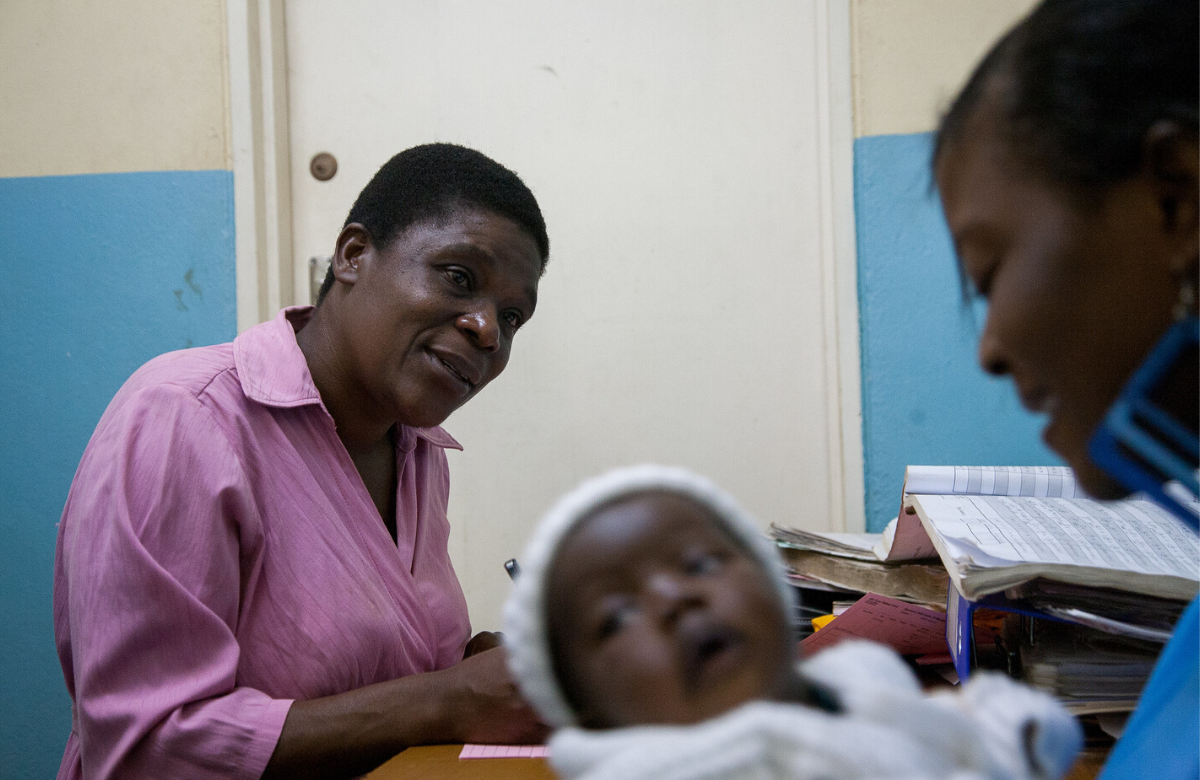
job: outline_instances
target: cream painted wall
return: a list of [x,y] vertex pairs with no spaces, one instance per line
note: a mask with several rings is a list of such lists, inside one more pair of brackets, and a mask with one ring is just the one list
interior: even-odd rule
[[9,177],[161,170],[201,170],[229,168],[231,154],[228,141],[225,12],[223,0],[70,2],[62,0],[5,0],[0,3],[0,159],[0,177]]
[[1034,5],[1037,0],[852,0],[852,26],[854,69],[855,136],[924,132],[934,129],[938,118],[979,59],[996,40]]

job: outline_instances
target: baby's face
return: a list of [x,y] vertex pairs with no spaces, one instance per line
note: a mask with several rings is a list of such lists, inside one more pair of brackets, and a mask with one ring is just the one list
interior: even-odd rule
[[792,660],[789,632],[778,595],[757,562],[718,527],[717,522],[702,505],[676,494],[657,492],[634,495],[605,506],[580,523],[564,541],[551,568],[548,583],[548,622],[557,673],[585,727],[606,728],[642,724],[686,724],[708,719],[750,700],[778,697],[790,676]]

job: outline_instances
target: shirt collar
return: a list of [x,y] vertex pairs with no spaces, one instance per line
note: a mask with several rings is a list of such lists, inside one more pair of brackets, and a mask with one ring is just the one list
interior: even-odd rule
[[463,450],[462,445],[458,442],[447,432],[439,426],[428,428],[413,428],[402,425],[398,427],[399,433],[397,445],[401,451],[408,452],[414,449],[418,438],[424,439],[435,446],[447,449]]
[[[234,361],[244,394],[250,399],[267,406],[289,408],[312,404],[323,405],[304,356],[296,340],[296,333],[310,321],[315,311],[314,306],[295,306],[282,309],[273,320],[252,327],[237,337],[233,343]],[[400,448],[406,452],[415,447],[416,438],[422,438],[438,447],[462,450],[462,446],[448,433],[440,427],[416,428],[400,425]]]
[[296,340],[296,331],[304,326],[312,317],[315,306],[296,306],[282,309],[273,320],[259,324],[238,336],[233,343],[234,360],[243,391],[248,398],[268,406],[288,408],[321,402],[320,395],[313,381],[304,356]]

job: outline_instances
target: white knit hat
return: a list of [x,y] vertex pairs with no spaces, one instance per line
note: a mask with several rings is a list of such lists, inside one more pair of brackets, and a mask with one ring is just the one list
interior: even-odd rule
[[795,607],[795,595],[785,576],[785,570],[776,548],[763,534],[754,520],[733,498],[707,479],[681,468],[647,464],[617,469],[585,481],[558,501],[546,514],[535,531],[520,560],[521,570],[504,610],[504,631],[509,667],[522,693],[547,725],[557,728],[576,724],[576,714],[565,699],[554,673],[547,630],[545,580],[558,547],[576,523],[600,506],[622,496],[649,491],[663,491],[681,494],[705,505],[758,560],[777,590],[785,611],[786,624],[791,628]]

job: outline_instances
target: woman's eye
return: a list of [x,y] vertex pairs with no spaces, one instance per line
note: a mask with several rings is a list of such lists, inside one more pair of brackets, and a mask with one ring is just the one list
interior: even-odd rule
[[986,299],[990,297],[994,281],[1000,265],[1000,259],[992,258],[976,273],[966,274],[972,292],[975,297]]
[[986,275],[981,277],[977,280],[971,280],[970,286],[973,293],[973,297],[987,299],[989,296],[992,283],[993,274],[990,270]]
[[604,616],[598,628],[597,635],[602,640],[611,638],[621,631],[633,617],[636,611],[634,605],[628,604],[609,610]]
[[505,320],[510,327],[515,330],[520,328],[523,323],[523,319],[518,312],[506,312],[504,315]]
[[452,283],[465,289],[470,289],[471,285],[471,278],[466,272],[455,269],[448,269],[446,273]]
[[718,570],[722,563],[722,559],[718,554],[705,552],[707,553],[696,553],[689,556],[685,560],[685,572],[690,575],[703,575],[712,573]]

